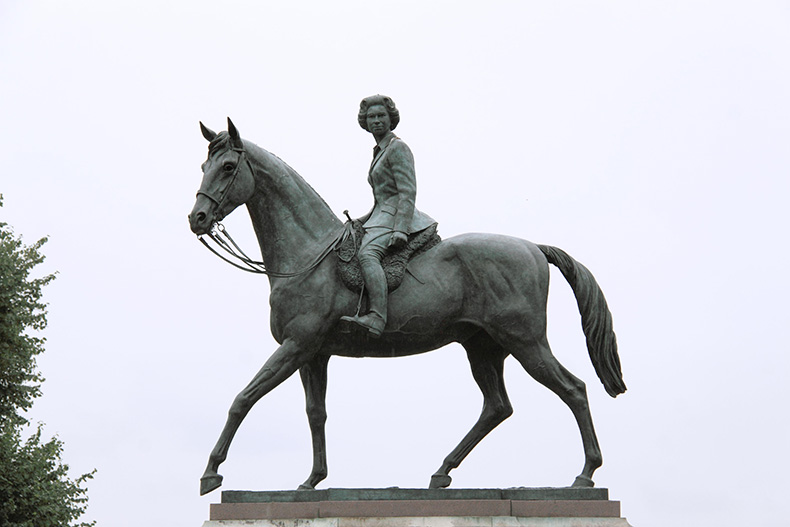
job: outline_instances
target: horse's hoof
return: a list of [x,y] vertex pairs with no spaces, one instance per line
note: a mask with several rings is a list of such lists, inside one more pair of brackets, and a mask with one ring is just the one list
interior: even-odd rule
[[592,479],[582,475],[580,475],[575,478],[574,484],[573,482],[572,487],[594,487],[594,483]]
[[300,484],[297,489],[298,491],[309,490],[315,490],[315,487],[305,484]]
[[443,474],[434,474],[431,478],[429,488],[433,489],[444,488],[450,486],[452,479],[449,475]]
[[223,477],[218,474],[214,474],[216,475],[202,476],[200,482],[200,496],[204,495],[220,487],[222,483]]

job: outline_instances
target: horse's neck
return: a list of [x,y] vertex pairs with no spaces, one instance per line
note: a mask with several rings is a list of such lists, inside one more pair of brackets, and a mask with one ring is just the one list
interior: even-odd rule
[[256,190],[247,205],[266,266],[273,271],[292,272],[300,270],[311,263],[326,247],[342,226],[341,222],[319,195],[298,174],[279,158],[251,143],[245,143],[245,149],[256,175]]

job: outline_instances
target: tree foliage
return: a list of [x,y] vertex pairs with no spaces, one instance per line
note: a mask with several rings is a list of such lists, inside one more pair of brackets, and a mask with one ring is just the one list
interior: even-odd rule
[[38,251],[47,239],[42,239],[31,246],[25,246],[6,223],[0,221],[0,425],[9,421],[13,424],[22,424],[28,421],[19,413],[30,408],[34,398],[40,396],[40,384],[43,380],[36,370],[36,356],[43,352],[45,339],[30,334],[29,330],[42,330],[46,325],[46,305],[41,302],[42,287],[55,278],[52,274],[39,278],[30,278],[31,270],[45,259]]
[[82,486],[87,480],[92,478],[93,473],[84,474],[72,482],[68,477],[68,465],[63,464],[61,458],[63,444],[59,439],[54,438],[42,443],[42,425],[39,424],[35,432],[26,441],[21,438],[21,426],[6,425],[0,438],[0,525],[10,527],[58,527],[70,525],[91,526],[95,522],[73,524],[84,512],[87,505],[87,489]]
[[46,237],[27,247],[6,223],[0,221],[0,526],[17,527],[60,527],[69,525],[88,526],[94,523],[73,524],[84,512],[87,505],[87,489],[81,486],[93,476],[93,472],[83,475],[72,481],[68,476],[68,467],[61,459],[63,444],[57,437],[43,442],[41,424],[24,440],[23,433],[28,427],[28,420],[22,413],[31,407],[35,398],[41,395],[40,385],[44,380],[36,369],[36,356],[43,352],[45,339],[32,333],[46,328],[46,305],[41,300],[43,286],[55,279],[53,274],[37,278],[31,277],[31,271],[45,259],[40,250]]

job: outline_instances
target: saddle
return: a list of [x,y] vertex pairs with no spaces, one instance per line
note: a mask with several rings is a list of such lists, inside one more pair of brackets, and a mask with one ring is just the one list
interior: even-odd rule
[[[382,266],[387,280],[388,292],[394,291],[402,282],[409,260],[439,244],[441,239],[437,232],[437,222],[425,229],[409,235],[407,243],[400,248],[387,253],[382,260]],[[362,290],[364,283],[357,254],[364,234],[363,225],[358,221],[352,220],[345,223],[346,234],[345,238],[335,249],[339,260],[337,268],[338,276],[347,288],[358,293]]]

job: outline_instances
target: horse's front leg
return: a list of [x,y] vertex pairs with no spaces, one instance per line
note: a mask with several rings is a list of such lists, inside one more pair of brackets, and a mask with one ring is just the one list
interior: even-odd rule
[[327,417],[325,401],[326,398],[328,355],[315,355],[312,359],[300,368],[300,375],[305,390],[306,408],[312,438],[313,452],[313,467],[310,475],[304,483],[299,486],[300,491],[314,489],[317,484],[326,478],[328,472],[326,450],[325,424]]
[[201,479],[200,494],[203,495],[221,486],[222,476],[217,473],[219,465],[225,461],[232,440],[242,421],[254,404],[262,397],[289,377],[310,358],[310,350],[290,339],[284,342],[272,355],[266,362],[245,389],[238,394],[231,405],[226,423],[215,446],[210,455],[207,467]]

